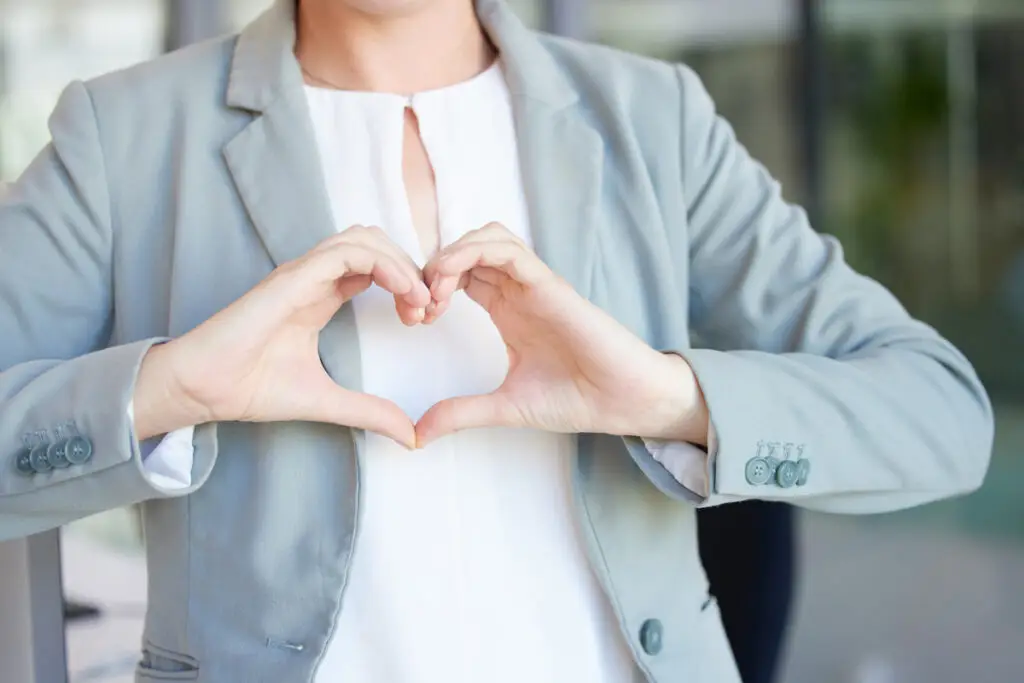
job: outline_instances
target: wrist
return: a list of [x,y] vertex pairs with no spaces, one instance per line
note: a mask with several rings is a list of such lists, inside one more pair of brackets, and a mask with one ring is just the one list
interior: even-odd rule
[[172,341],[152,346],[143,359],[138,372],[133,398],[134,427],[136,438],[141,441],[179,429],[211,421],[211,414],[188,388],[178,370],[179,364],[178,357],[179,353],[178,342]]
[[704,397],[696,377],[689,363],[676,353],[658,353],[658,360],[653,362],[649,383],[654,398],[650,403],[641,433],[635,435],[643,438],[670,441],[685,442],[700,446],[707,446],[710,418]]

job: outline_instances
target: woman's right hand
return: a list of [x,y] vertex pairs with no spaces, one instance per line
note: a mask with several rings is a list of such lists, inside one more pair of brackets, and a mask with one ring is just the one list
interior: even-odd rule
[[410,418],[392,401],[342,388],[327,375],[318,353],[319,333],[344,303],[374,283],[393,294],[398,315],[407,326],[421,323],[431,298],[419,267],[379,229],[356,226],[328,239],[302,257],[281,266],[241,298],[181,338],[153,347],[142,361],[133,402],[136,436],[141,440],[191,425],[216,421],[242,421],[263,422],[296,420],[332,423],[381,433],[412,449],[416,436]]

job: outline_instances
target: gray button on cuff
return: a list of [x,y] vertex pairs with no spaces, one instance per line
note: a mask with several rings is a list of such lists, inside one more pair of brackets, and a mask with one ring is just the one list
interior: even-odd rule
[[87,462],[91,459],[93,452],[92,443],[87,439],[79,435],[68,440],[65,447],[65,456],[72,465],[81,465]]
[[31,453],[30,449],[23,449],[18,455],[16,459],[16,468],[19,473],[23,475],[32,475],[35,471],[31,463],[30,453]]
[[33,448],[30,452],[29,456],[31,466],[34,472],[41,474],[50,471],[52,467],[47,456],[47,446],[40,445]]
[[748,461],[745,468],[745,477],[749,484],[759,486],[767,483],[771,478],[773,468],[767,460],[763,458],[755,457]]
[[[800,457],[805,450],[805,445],[790,443],[781,444],[781,451],[786,457],[781,460],[773,456],[780,451],[780,443],[760,441],[757,446],[757,454],[746,463],[744,472],[747,483],[754,486],[770,484],[786,489],[807,484],[810,468],[810,460]],[[797,457],[790,459],[794,451]]]
[[93,454],[93,446],[89,440],[79,435],[65,440],[50,444],[40,444],[30,449],[27,448],[18,453],[15,462],[16,470],[23,475],[42,474],[57,469],[64,469],[74,465],[82,465],[89,461]]
[[800,459],[797,463],[799,474],[796,483],[797,486],[802,486],[806,485],[809,476],[810,464],[809,460],[805,459]]
[[648,655],[656,655],[661,651],[663,643],[663,626],[659,619],[647,619],[641,626],[639,637],[641,646]]
[[778,486],[785,489],[793,487],[796,483],[799,477],[800,471],[797,463],[790,461],[783,461],[777,467],[775,479]]
[[55,469],[63,469],[69,467],[70,463],[66,456],[66,448],[68,441],[61,441],[50,445],[47,449],[47,458],[51,465]]

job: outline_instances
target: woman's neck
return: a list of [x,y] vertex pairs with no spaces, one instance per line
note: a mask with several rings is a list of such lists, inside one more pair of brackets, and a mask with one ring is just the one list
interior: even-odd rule
[[[343,89],[400,93],[404,94],[439,88],[466,80],[486,69],[494,60],[495,52],[477,18],[471,0],[406,0],[403,7],[362,9],[344,0],[300,0],[298,4],[296,54],[309,82]],[[366,0],[366,4],[393,3],[399,0]]]

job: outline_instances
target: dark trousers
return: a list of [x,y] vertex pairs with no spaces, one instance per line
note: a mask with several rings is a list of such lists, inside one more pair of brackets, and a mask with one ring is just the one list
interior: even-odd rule
[[791,609],[794,584],[795,538],[793,509],[787,504],[751,501],[698,510],[698,520],[700,553],[709,578],[712,593],[718,600],[726,632],[735,655],[743,683],[774,683]]

